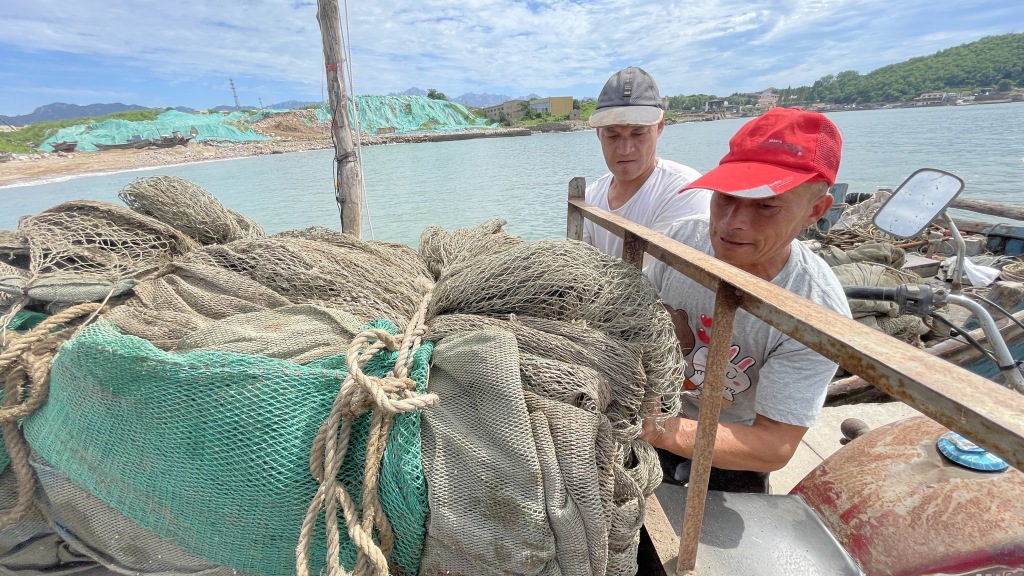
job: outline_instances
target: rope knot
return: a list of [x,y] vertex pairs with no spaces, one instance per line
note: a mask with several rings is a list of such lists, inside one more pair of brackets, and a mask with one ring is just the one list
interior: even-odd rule
[[[387,556],[394,547],[394,533],[380,503],[377,488],[384,451],[396,414],[431,406],[439,402],[436,394],[416,393],[417,382],[408,375],[413,356],[420,346],[427,329],[425,325],[426,310],[432,295],[429,288],[401,338],[379,328],[368,328],[353,338],[346,355],[348,373],[340,388],[331,411],[318,432],[311,451],[310,467],[312,475],[321,483],[307,510],[296,551],[296,576],[309,576],[308,553],[313,531],[320,509],[324,508],[328,548],[326,573],[330,576],[347,574],[339,562],[340,542],[338,507],[343,512],[348,535],[357,549],[357,561],[352,574],[388,575]],[[353,499],[337,477],[351,438],[353,421],[372,409],[372,417],[368,434],[364,472],[361,519]],[[383,349],[398,353],[393,368],[383,377],[369,376],[362,371],[370,359]],[[373,539],[374,530],[379,536],[379,544]]]

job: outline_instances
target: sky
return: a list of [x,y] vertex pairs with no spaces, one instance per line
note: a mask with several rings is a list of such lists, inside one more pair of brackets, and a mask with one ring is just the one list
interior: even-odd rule
[[[340,8],[351,44],[352,80],[355,94],[389,94],[413,87],[437,89],[452,98],[467,92],[508,95],[596,97],[607,77],[625,66],[641,66],[654,77],[664,96],[699,93],[720,95],[810,84],[825,75],[852,69],[864,74],[879,67],[998,34],[1024,31],[1024,15],[1019,0],[956,2],[949,0],[531,0],[520,1],[474,0],[341,0]],[[233,104],[231,78],[242,106],[268,105],[288,100],[319,101],[325,98],[324,63],[316,0],[239,0],[232,2],[185,0],[33,0],[5,3],[0,25],[0,115],[23,115],[53,101],[80,105],[117,102],[152,107],[184,106],[201,109]]]

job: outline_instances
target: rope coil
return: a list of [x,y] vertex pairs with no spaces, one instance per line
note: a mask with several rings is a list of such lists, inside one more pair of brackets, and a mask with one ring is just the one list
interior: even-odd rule
[[61,344],[69,339],[78,331],[58,328],[88,314],[87,325],[102,308],[103,304],[90,302],[73,306],[45,320],[23,335],[4,333],[4,351],[0,355],[0,375],[4,383],[3,401],[0,405],[0,427],[16,480],[18,496],[14,507],[0,513],[0,526],[7,526],[18,522],[32,508],[36,486],[34,474],[29,463],[30,448],[22,433],[19,422],[34,412],[45,403],[48,396],[50,383],[50,363]]
[[[419,394],[415,392],[416,382],[408,376],[412,356],[420,346],[427,329],[424,318],[433,293],[428,290],[401,339],[383,330],[374,328],[363,331],[353,340],[347,351],[348,373],[336,397],[330,413],[318,431],[311,450],[310,469],[312,476],[320,483],[304,518],[296,551],[296,576],[309,576],[309,550],[316,521],[321,508],[325,510],[327,545],[327,576],[342,576],[348,574],[340,563],[340,537],[337,510],[340,505],[344,515],[347,532],[357,551],[357,561],[351,574],[385,576],[389,573],[387,559],[394,546],[394,535],[380,502],[378,493],[379,471],[388,437],[397,414],[436,405],[439,399],[436,394]],[[351,496],[337,477],[348,449],[353,422],[361,415],[373,410],[367,443],[361,517]],[[399,352],[393,371],[383,378],[368,376],[362,371],[367,362],[382,349]],[[376,528],[380,543],[374,542],[373,533]]]

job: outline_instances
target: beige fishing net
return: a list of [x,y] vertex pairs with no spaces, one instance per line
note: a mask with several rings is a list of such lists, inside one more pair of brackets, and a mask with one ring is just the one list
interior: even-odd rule
[[[443,402],[424,414],[424,461],[430,493],[431,517],[422,567],[430,573],[493,574],[633,574],[644,499],[662,479],[656,455],[647,443],[638,441],[643,402],[661,398],[675,411],[680,390],[676,369],[683,364],[670,321],[655,292],[637,269],[580,243],[565,241],[518,242],[504,239],[500,229],[489,225],[459,234],[467,242],[495,246],[495,250],[444,263],[430,306],[430,338],[437,341],[430,383]],[[424,254],[438,254],[431,242],[442,243],[451,254],[460,254],[455,235],[433,230],[421,240]]]
[[175,176],[155,176],[135,180],[121,190],[119,197],[127,206],[138,212],[172,224],[180,232],[202,244],[225,243],[242,238],[261,237],[265,235],[263,229],[251,219],[225,207],[211,194],[195,183]]
[[[120,193],[131,209],[96,202],[71,202],[22,220],[17,231],[0,236],[0,253],[8,251],[7,264],[0,265],[0,290],[24,309],[42,302],[106,301],[100,320],[111,323],[87,331],[97,342],[109,342],[120,376],[107,376],[90,363],[90,383],[145,373],[147,387],[176,382],[173,395],[199,376],[212,379],[221,369],[227,379],[188,393],[191,405],[209,397],[210,406],[176,407],[174,426],[151,431],[168,435],[134,443],[236,453],[240,462],[276,461],[275,476],[306,486],[311,471],[321,483],[326,452],[359,414],[344,402],[365,402],[375,424],[358,425],[354,445],[365,445],[365,457],[381,466],[375,443],[389,441],[382,467],[370,469],[353,494],[366,487],[375,498],[376,475],[398,474],[389,485],[408,487],[414,467],[389,464],[412,458],[419,465],[419,419],[404,419],[394,433],[379,432],[380,393],[415,399],[395,342],[372,322],[387,320],[409,354],[427,355],[418,376],[438,403],[423,400],[413,412],[422,414],[427,541],[406,539],[423,522],[407,511],[404,518],[380,518],[380,511],[417,503],[401,489],[361,503],[368,517],[339,515],[340,526],[328,523],[327,548],[336,536],[360,535],[341,560],[356,559],[356,572],[379,564],[394,546],[399,559],[389,563],[392,573],[408,573],[422,553],[420,573],[634,575],[644,499],[662,479],[656,453],[639,438],[645,402],[660,402],[667,413],[677,413],[682,388],[683,360],[667,313],[650,283],[636,268],[573,240],[526,242],[504,232],[504,220],[450,232],[436,227],[423,230],[419,253],[396,243],[366,242],[320,227],[265,236],[255,223],[227,209],[197,185],[169,176],[134,181]],[[242,522],[218,540],[190,530],[188,538],[160,532],[198,558],[257,574],[294,552],[300,523],[278,522],[273,545]],[[272,460],[295,446],[279,437],[281,426],[253,422],[220,437],[218,414],[233,420],[252,412],[257,401],[276,419],[296,410],[323,421],[311,459]],[[61,395],[71,403],[35,418],[38,446],[60,426],[88,426],[89,397]],[[336,384],[334,370],[348,375],[340,391],[316,385],[331,396],[311,407],[294,395],[304,373]],[[307,550],[318,508],[334,509],[323,484],[289,515],[306,516],[300,550]],[[160,478],[162,494],[185,488],[200,462],[219,463],[204,451]],[[46,457],[72,480],[96,470],[61,459],[59,442]],[[201,472],[232,498],[231,472],[220,469]],[[325,566],[323,542],[314,560],[300,553],[298,572]],[[113,425],[107,443],[159,410]],[[104,353],[106,345],[79,346],[67,362]],[[166,527],[167,518],[141,508],[140,525]],[[137,454],[107,449],[104,458],[112,465],[125,456],[125,471]],[[233,354],[178,365],[174,355]],[[109,489],[109,477],[80,482],[91,491]],[[252,396],[243,393],[248,386],[270,387]],[[141,484],[130,487],[156,506]],[[203,506],[188,509],[188,517],[203,514]],[[93,437],[91,428],[67,437]],[[292,363],[275,369],[269,359]]]

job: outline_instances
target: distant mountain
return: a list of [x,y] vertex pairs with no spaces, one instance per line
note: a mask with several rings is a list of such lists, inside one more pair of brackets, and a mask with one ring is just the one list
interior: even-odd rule
[[[221,105],[208,109],[211,110],[221,112],[231,112],[237,109],[233,106],[225,105]],[[252,106],[241,106],[240,110],[256,110],[256,108]]]
[[[481,94],[473,93],[466,93],[449,100],[460,103],[472,107],[486,107],[501,103],[514,98],[504,95],[485,93]],[[387,95],[391,96],[426,96],[429,92],[416,87],[412,87],[402,92],[394,92]]]
[[185,113],[194,113],[198,111],[196,110],[188,107],[182,106],[178,106],[173,108],[174,110]]
[[455,101],[471,107],[484,107],[496,105],[513,99],[512,97],[504,95],[485,93],[481,94],[471,93],[466,93],[453,99]]
[[138,110],[147,110],[148,108],[137,105],[126,105],[121,103],[101,104],[92,104],[84,106],[57,102],[39,107],[29,114],[17,116],[6,116],[0,115],[0,120],[14,126],[23,126],[39,122],[63,120],[102,116],[119,112]]
[[420,89],[416,87],[412,87],[402,92],[397,92],[389,93],[388,96],[426,96],[428,91]]
[[309,106],[318,106],[323,102],[317,101],[300,101],[290,100],[270,105],[266,108],[277,109],[294,109]]

